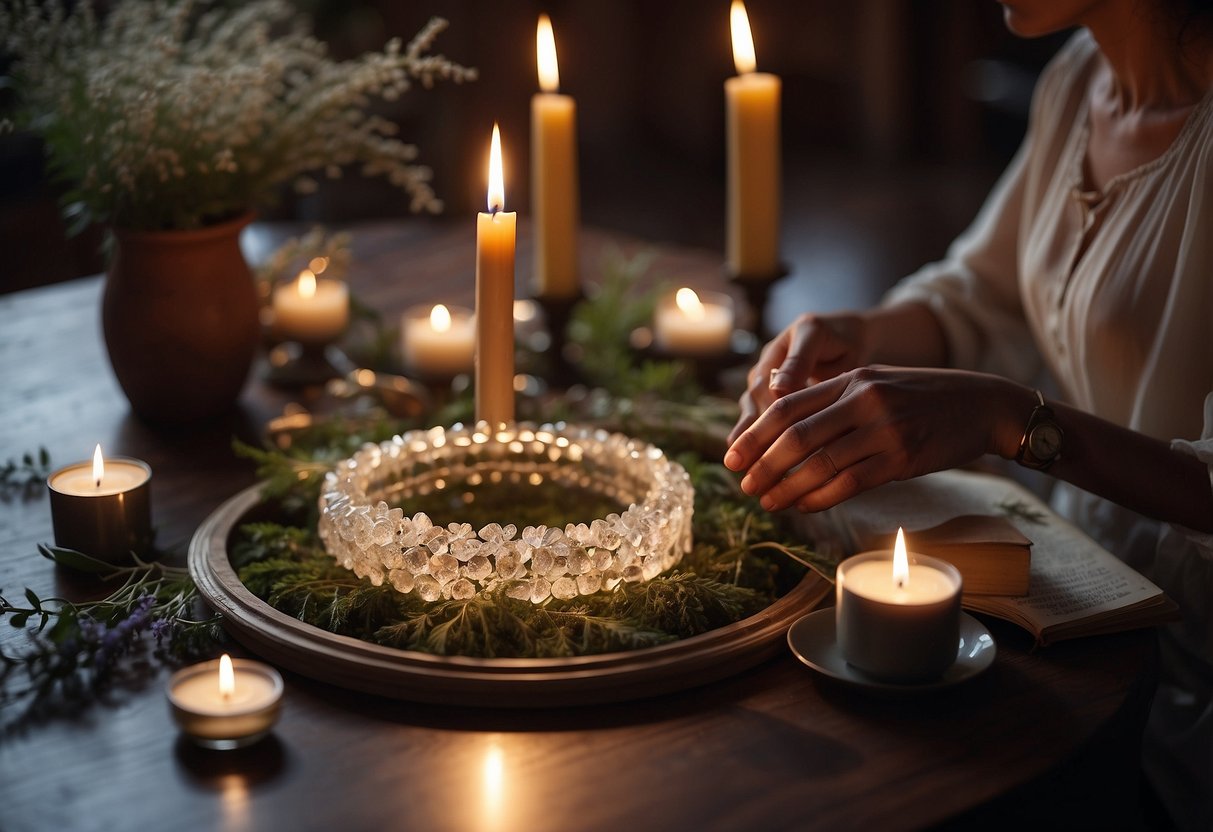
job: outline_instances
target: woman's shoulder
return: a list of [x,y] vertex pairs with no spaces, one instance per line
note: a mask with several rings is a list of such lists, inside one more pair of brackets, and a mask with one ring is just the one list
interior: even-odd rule
[[1081,27],[1072,35],[1047,64],[1038,81],[1033,99],[1033,114],[1037,116],[1042,108],[1054,109],[1060,106],[1073,106],[1083,99],[1086,89],[1086,83],[1098,52],[1098,46],[1088,30]]
[[1066,69],[1076,71],[1085,67],[1099,50],[1098,45],[1088,28],[1080,27],[1075,30],[1050,61],[1047,71],[1062,71]]
[[1213,88],[1209,88],[1191,116],[1194,122],[1194,129],[1199,132],[1202,138],[1200,145],[1206,159],[1213,158],[1213,111]]

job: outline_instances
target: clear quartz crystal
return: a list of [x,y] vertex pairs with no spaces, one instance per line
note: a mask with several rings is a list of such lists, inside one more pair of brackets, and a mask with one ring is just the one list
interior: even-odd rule
[[[581,425],[515,425],[493,432],[482,426],[410,432],[378,445],[368,444],[327,474],[320,501],[319,535],[336,562],[378,585],[386,581],[402,594],[414,593],[424,600],[466,599],[506,581],[508,596],[540,604],[552,597],[565,600],[615,588],[622,581],[648,580],[675,565],[690,548],[693,493],[686,471],[657,448],[625,436]],[[530,526],[520,529],[505,518],[474,531],[468,523],[454,522],[440,528],[421,511],[409,517],[386,501],[489,481],[516,484],[523,500],[528,482],[546,481],[595,491],[630,507],[621,513],[563,527]]]

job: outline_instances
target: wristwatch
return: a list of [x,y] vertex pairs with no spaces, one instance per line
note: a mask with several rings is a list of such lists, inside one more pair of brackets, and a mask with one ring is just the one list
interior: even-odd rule
[[1036,394],[1039,403],[1032,411],[1021,439],[1015,461],[1021,465],[1036,470],[1047,470],[1060,456],[1064,432],[1056,421],[1054,411],[1046,405],[1042,393],[1036,389]]

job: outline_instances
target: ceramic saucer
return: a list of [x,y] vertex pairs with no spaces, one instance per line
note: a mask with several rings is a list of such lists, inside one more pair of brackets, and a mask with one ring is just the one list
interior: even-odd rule
[[794,655],[802,662],[820,673],[844,683],[871,690],[892,693],[927,691],[951,687],[979,675],[992,664],[996,654],[996,645],[990,633],[982,623],[968,614],[960,613],[960,642],[956,661],[938,678],[925,682],[904,684],[876,679],[849,665],[843,657],[836,639],[835,624],[835,611],[832,607],[813,612],[795,621],[788,630],[787,641]]

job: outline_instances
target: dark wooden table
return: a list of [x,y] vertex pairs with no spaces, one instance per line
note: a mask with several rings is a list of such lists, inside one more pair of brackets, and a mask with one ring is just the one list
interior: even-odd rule
[[[239,753],[200,752],[178,739],[163,696],[168,668],[153,667],[134,689],[115,690],[95,706],[0,739],[0,830],[348,829],[507,830],[902,828],[1075,818],[1121,824],[1136,811],[1138,742],[1153,684],[1156,646],[1149,631],[1090,639],[1033,651],[1025,633],[992,622],[1000,653],[991,671],[967,685],[924,698],[875,699],[824,681],[787,654],[744,675],[677,695],[604,707],[537,712],[423,706],[360,695],[288,674],[284,716],[272,738]],[[0,461],[45,446],[58,464],[85,458],[98,440],[109,453],[141,457],[153,466],[154,516],[162,543],[184,542],[215,507],[255,479],[251,467],[228,451],[233,434],[251,440],[288,399],[253,379],[230,421],[171,432],[153,431],[131,416],[105,359],[99,328],[100,278],[0,296]],[[414,223],[363,227],[356,232],[355,292],[389,313],[422,300],[471,298],[473,225]],[[22,585],[53,595],[65,581],[34,549],[53,536],[46,497],[0,501],[0,587],[17,596]],[[655,268],[675,280],[706,285],[718,281],[718,257],[709,252],[665,249]],[[608,243],[634,252],[641,244],[587,231],[583,257],[589,273]],[[519,266],[520,294],[529,268],[527,234],[521,233]],[[260,228],[249,242],[261,249],[273,243],[274,231]],[[10,645],[22,635],[11,631],[0,635]]]

